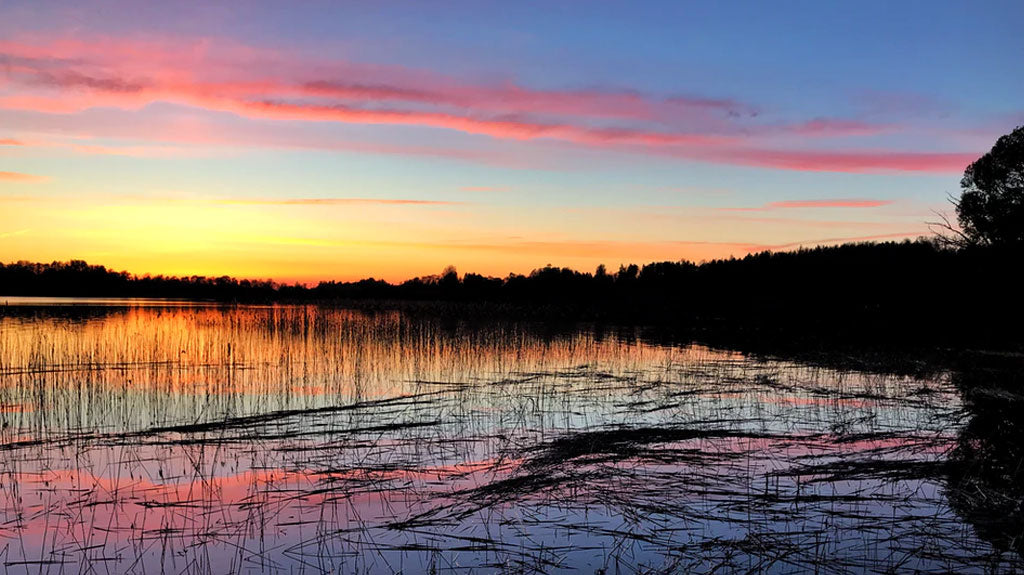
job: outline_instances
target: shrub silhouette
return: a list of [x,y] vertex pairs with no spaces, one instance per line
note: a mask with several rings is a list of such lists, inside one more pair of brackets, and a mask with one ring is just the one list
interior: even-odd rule
[[962,244],[974,246],[1024,247],[1024,126],[1020,126],[1010,133],[999,138],[991,150],[968,167],[961,181],[962,194],[955,204],[960,229],[959,236]]

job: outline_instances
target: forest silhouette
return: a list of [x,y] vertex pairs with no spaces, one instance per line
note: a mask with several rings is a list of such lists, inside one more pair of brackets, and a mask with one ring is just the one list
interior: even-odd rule
[[914,241],[852,244],[756,254],[701,263],[682,261],[623,266],[611,274],[600,266],[594,273],[547,266],[526,275],[513,274],[501,279],[470,273],[460,276],[455,269],[394,284],[372,278],[351,282],[326,281],[309,286],[223,277],[137,276],[80,261],[0,264],[0,292],[5,296],[46,296],[178,298],[242,303],[303,302],[378,308],[398,307],[437,311],[452,316],[471,318],[498,314],[539,319],[602,320],[617,323],[647,323],[682,330],[729,333],[757,337],[788,333],[800,338],[873,339],[880,341],[965,341],[994,344],[1019,341],[1024,309],[1016,278],[1020,250],[991,247],[955,248],[928,239]]

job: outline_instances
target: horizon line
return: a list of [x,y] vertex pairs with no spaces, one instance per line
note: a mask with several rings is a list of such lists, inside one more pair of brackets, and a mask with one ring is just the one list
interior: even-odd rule
[[[179,279],[202,278],[209,279],[228,278],[238,281],[270,282],[278,286],[291,286],[300,285],[307,288],[326,283],[357,283],[363,281],[377,281],[397,286],[410,281],[442,276],[449,267],[457,270],[457,266],[449,264],[436,273],[412,276],[401,280],[389,280],[372,276],[349,279],[314,279],[303,281],[296,279],[248,276],[236,276],[225,274],[170,274],[155,272],[135,272],[124,269],[117,269],[101,263],[90,263],[84,259],[71,258],[66,260],[55,260],[48,262],[24,260],[0,261],[0,267],[20,265],[45,265],[81,263],[91,267],[101,267],[110,273],[127,274],[134,279],[162,277],[168,279]],[[892,237],[845,241],[841,238],[823,241],[832,243],[819,243],[813,244],[797,242],[751,251],[741,256],[732,255],[724,257],[696,260],[684,258],[673,260],[650,260],[643,263],[632,262],[619,264],[621,268],[627,268],[634,265],[641,269],[649,265],[664,263],[688,263],[699,267],[710,263],[732,261],[763,254],[795,253],[817,249],[825,249],[856,245],[877,245],[928,242],[933,237],[921,235],[915,238],[897,235]],[[502,276],[484,274],[471,271],[458,273],[459,278],[463,278],[467,275],[476,275],[490,279],[505,279],[518,276],[527,277],[534,272],[550,268],[557,269],[569,269],[578,273],[593,274],[598,267],[604,267],[604,263],[598,264],[593,271],[582,270],[568,266],[559,266],[548,263],[542,266],[535,267],[526,273],[509,272]],[[610,275],[619,270],[608,270]]]

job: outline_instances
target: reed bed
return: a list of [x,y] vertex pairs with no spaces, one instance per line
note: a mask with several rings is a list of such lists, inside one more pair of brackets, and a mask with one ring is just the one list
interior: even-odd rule
[[995,537],[982,512],[994,493],[963,465],[963,451],[979,439],[965,434],[980,415],[947,369],[912,376],[829,368],[695,346],[658,345],[583,328],[553,332],[530,324],[467,325],[388,312],[368,313],[305,306],[227,308],[133,308],[86,314],[21,314],[0,321],[0,564],[6,573],[891,573],[987,573],[1024,571],[1014,538]]

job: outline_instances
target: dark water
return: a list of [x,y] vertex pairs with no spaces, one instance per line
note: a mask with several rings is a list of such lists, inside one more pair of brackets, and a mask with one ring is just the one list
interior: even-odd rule
[[158,304],[110,306],[88,301],[85,305],[11,306],[0,315],[0,564],[10,573],[720,573],[1021,572],[1021,446],[1024,442],[1013,358],[972,369],[924,365],[913,375],[843,370],[692,345],[656,345],[626,329],[610,333],[586,327],[555,331],[532,325],[497,322],[479,324],[311,307],[204,307]]

